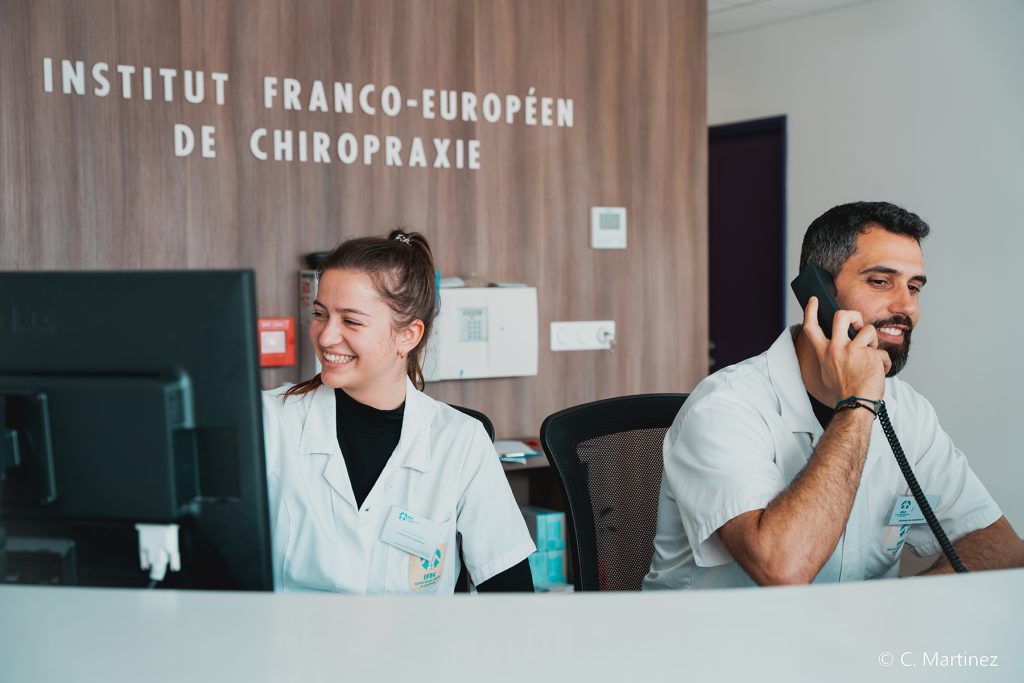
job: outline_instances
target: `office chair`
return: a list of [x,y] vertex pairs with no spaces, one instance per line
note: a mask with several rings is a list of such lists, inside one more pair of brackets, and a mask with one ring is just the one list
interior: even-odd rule
[[540,439],[546,453],[559,474],[564,492],[576,590],[639,590],[652,558],[660,486],[663,468],[662,445],[664,435],[686,399],[687,394],[648,394],[612,398],[569,408],[548,416],[541,426]]
[[482,412],[469,408],[453,404],[447,404],[451,407],[459,411],[476,419],[482,423],[488,436],[492,442],[495,440],[495,431],[491,420]]

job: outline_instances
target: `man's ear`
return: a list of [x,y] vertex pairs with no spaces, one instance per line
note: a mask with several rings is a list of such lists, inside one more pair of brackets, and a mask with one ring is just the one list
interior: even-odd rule
[[423,337],[425,326],[421,320],[417,319],[397,332],[399,350],[404,354],[408,354],[419,344]]

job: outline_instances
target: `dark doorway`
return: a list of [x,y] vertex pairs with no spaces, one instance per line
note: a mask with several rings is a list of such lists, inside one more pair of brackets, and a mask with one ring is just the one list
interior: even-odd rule
[[787,290],[785,279],[785,176],[786,121],[785,116],[709,127],[709,319],[711,342],[711,371],[716,370],[765,351],[780,333],[785,323],[784,297]]

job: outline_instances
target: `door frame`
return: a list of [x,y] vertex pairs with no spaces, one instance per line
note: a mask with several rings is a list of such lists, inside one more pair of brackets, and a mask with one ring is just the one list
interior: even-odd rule
[[786,328],[788,297],[787,279],[788,215],[788,135],[786,114],[732,123],[709,125],[709,149],[712,142],[764,132],[778,132],[782,143],[782,180],[781,189],[782,195],[780,204],[782,208],[779,258],[783,275],[779,295],[781,299],[781,319],[779,323],[781,329]]

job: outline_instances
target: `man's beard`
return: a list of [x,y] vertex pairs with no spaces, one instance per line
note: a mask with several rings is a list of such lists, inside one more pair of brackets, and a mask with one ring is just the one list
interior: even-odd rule
[[896,345],[885,342],[879,342],[879,348],[887,352],[892,365],[886,377],[895,377],[904,367],[908,361],[911,339],[912,327],[913,323],[909,317],[903,316],[894,316],[894,317],[872,323],[876,330],[886,326],[901,325],[908,327],[903,332],[903,340],[901,344]]

